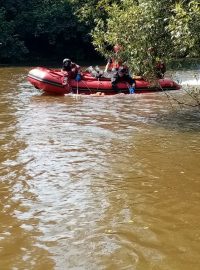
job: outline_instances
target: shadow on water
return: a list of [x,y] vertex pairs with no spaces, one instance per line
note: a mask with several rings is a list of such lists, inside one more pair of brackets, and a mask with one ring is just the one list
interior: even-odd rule
[[199,132],[200,130],[200,112],[197,108],[184,109],[186,108],[178,110],[174,110],[159,114],[156,118],[155,121],[157,124],[167,129],[180,131],[183,132]]

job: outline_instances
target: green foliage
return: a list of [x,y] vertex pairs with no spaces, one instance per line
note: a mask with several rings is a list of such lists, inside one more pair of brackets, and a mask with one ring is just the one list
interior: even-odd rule
[[48,35],[48,39],[50,43],[51,44],[55,44],[56,40],[58,36],[62,35],[63,39],[66,40],[77,36],[76,27],[76,22],[75,18],[72,13],[70,7],[67,3],[63,3],[59,1],[44,1],[47,2],[51,2],[51,6],[50,4],[40,4],[38,8],[32,12],[35,20],[35,26],[33,29],[33,35],[36,37],[42,35]]
[[174,8],[172,10],[173,13],[169,21],[168,28],[171,34],[171,38],[173,43],[173,47],[176,54],[176,56],[187,56],[194,57],[200,55],[200,37],[199,33],[200,29],[200,1],[190,1],[187,5],[183,2],[179,2],[175,4]]
[[45,53],[52,48],[52,51],[61,53],[63,51],[67,44],[71,44],[74,40],[80,43],[85,41],[85,29],[78,21],[72,10],[72,4],[66,0],[61,1],[61,0],[8,0],[2,2],[2,7],[0,11],[1,32],[0,41],[2,44],[0,48],[0,59],[6,61],[20,59],[30,50],[31,54],[35,51]]
[[11,21],[6,21],[6,12],[4,8],[0,8],[0,34],[1,32],[0,41],[1,45],[0,46],[0,55],[2,59],[11,59],[14,61],[21,59],[23,54],[27,52],[27,50],[25,46],[24,47],[24,42],[20,40],[17,34],[15,34],[15,30],[14,32],[15,26],[14,21],[10,20]]
[[107,57],[111,52],[107,50],[108,44],[112,46],[119,43],[123,49],[118,55],[122,60],[127,62],[132,71],[137,74],[142,74],[147,77],[154,76],[154,68],[157,61],[161,59],[166,62],[175,56],[197,55],[199,52],[199,22],[200,14],[198,1],[189,1],[188,5],[175,1],[159,0],[150,0],[146,1],[142,0],[138,1],[125,0],[118,3],[114,3],[106,8],[107,16],[106,21],[101,18],[98,19],[95,29],[92,31],[93,43],[96,48],[103,56]]
[[200,25],[200,5],[199,0],[124,0],[27,0],[0,0],[0,44],[0,59],[5,61],[11,59],[16,61],[28,53],[33,54],[35,50],[41,53],[43,48],[43,53],[51,49],[53,53],[65,51],[65,48],[75,50],[76,48],[75,43],[81,51],[81,44],[88,44],[92,43],[97,51],[106,58],[112,54],[111,48],[118,42],[124,49],[119,53],[119,57],[126,61],[130,67],[135,73],[150,76],[154,71],[155,63],[160,59],[167,61],[175,57],[184,57],[188,56],[197,57],[200,53],[200,37],[199,33]]
[[106,11],[108,7],[112,5],[114,3],[120,3],[120,0],[70,0],[71,3],[73,7],[73,9],[80,22],[87,26],[89,31],[93,29],[100,18],[104,20],[106,19],[108,15]]

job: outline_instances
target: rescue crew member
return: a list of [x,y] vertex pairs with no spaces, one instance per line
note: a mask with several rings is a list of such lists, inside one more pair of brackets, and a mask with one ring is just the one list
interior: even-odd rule
[[[135,89],[135,80],[130,76],[128,67],[126,66],[128,65],[123,64],[121,60],[119,60],[113,59],[109,58],[107,64],[105,68],[105,72],[111,72],[111,82],[113,90],[120,92],[120,89],[118,89],[117,84],[118,82],[123,81],[127,82],[129,85],[129,89],[130,93],[134,93]],[[120,50],[121,50],[121,46],[118,45],[118,44],[113,47],[117,59],[117,55]]]
[[63,65],[61,71],[62,71],[64,76],[63,75],[63,80],[62,84],[65,85],[67,85],[69,80],[74,79],[77,81],[80,81],[81,79],[81,70],[80,66],[73,62],[69,58],[65,58],[63,61]]

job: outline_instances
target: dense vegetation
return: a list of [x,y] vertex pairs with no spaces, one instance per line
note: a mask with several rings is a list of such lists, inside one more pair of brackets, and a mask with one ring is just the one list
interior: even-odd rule
[[155,63],[159,58],[168,61],[173,58],[196,57],[200,56],[200,37],[199,33],[200,25],[200,5],[199,0],[122,0],[19,0],[0,0],[0,62],[18,62],[24,60],[33,59],[37,57],[46,57],[52,59],[58,56],[73,56],[77,61],[95,55],[94,50],[105,57],[111,54],[113,45],[117,43],[123,47],[120,57],[127,61],[132,70],[137,73],[141,73],[150,72]]
[[57,55],[73,55],[78,58],[85,54],[91,46],[90,37],[88,34],[88,30],[85,25],[79,22],[74,14],[73,6],[70,1],[46,0],[0,0],[0,58],[1,62],[16,62],[40,56],[53,59]]

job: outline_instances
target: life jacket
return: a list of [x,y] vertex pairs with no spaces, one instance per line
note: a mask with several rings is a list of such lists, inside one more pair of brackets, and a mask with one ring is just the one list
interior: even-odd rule
[[112,69],[119,69],[119,68],[122,64],[122,62],[114,60],[113,59],[110,67]]
[[121,61],[117,61],[113,59],[112,60],[109,67],[110,70],[116,69],[116,70],[120,69],[118,68],[123,65]]
[[114,60],[111,59],[109,66],[109,68],[107,69],[114,71],[118,71],[118,70],[123,68],[127,72],[129,71],[128,66],[122,63],[122,61],[118,61]]

